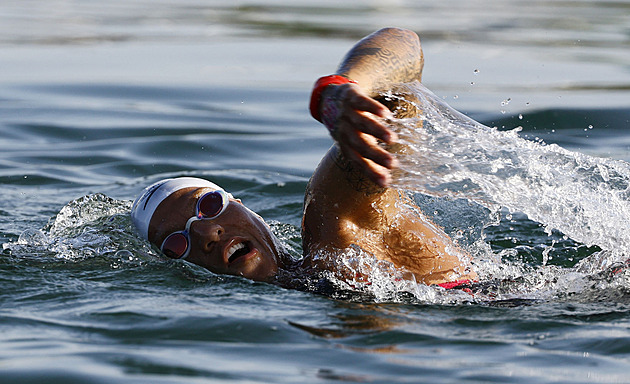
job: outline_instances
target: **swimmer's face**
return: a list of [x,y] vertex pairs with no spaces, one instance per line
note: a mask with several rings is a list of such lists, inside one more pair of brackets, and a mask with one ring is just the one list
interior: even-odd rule
[[[268,227],[260,217],[246,207],[238,200],[231,198],[224,212],[215,218],[194,221],[190,227],[189,235],[191,248],[186,260],[219,274],[239,275],[253,280],[264,281],[276,274],[278,267],[278,254],[274,244],[274,238]],[[156,210],[151,220],[149,228],[149,240],[154,244],[160,246],[166,237],[173,232],[184,230],[187,220],[195,215],[198,197],[213,190],[209,188],[186,188],[175,192],[163,201]]]

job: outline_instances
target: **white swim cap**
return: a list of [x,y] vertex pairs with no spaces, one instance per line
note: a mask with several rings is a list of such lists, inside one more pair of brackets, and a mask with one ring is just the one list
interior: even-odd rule
[[155,211],[161,202],[173,193],[184,188],[195,187],[199,188],[206,187],[223,190],[221,187],[207,180],[193,177],[181,177],[179,178],[165,179],[157,182],[145,188],[132,205],[131,214],[132,220],[138,231],[141,236],[148,240],[148,236],[149,224]]

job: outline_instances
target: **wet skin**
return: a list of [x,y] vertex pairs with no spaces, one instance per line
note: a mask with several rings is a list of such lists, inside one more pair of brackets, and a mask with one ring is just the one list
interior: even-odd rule
[[[420,111],[403,103],[380,104],[381,92],[390,90],[393,84],[421,80],[424,60],[419,39],[415,32],[394,28],[385,28],[361,40],[351,49],[336,73],[358,83],[326,86],[321,95],[328,105],[335,105],[329,118],[330,132],[336,142],[314,172],[306,191],[302,229],[305,258],[300,266],[310,270],[329,270],[330,263],[317,264],[315,256],[328,255],[335,259],[338,251],[355,245],[378,258],[410,271],[420,283],[433,284],[462,279],[476,279],[469,257],[440,229],[420,213],[404,208],[414,203],[388,187],[396,162],[393,154],[380,147],[381,142],[393,146],[397,137],[387,122],[395,110],[397,117],[413,117]],[[274,274],[291,266],[288,258],[280,256],[273,236],[260,217],[235,200],[231,200],[225,212],[214,220],[194,221],[190,227],[191,251],[187,259],[216,273],[239,275],[255,280],[271,281]],[[183,230],[189,218],[194,215],[197,198],[211,189],[207,188],[190,188],[176,192],[163,201],[155,212],[149,227],[149,241],[159,246],[170,233]],[[242,248],[233,254],[235,244],[244,244]]]
[[[203,267],[215,273],[243,276],[256,281],[267,281],[276,274],[279,266],[279,254],[275,245],[274,236],[265,222],[255,213],[243,205],[240,200],[230,198],[230,202],[224,212],[215,219],[198,220],[192,223],[189,234],[191,251],[185,260]],[[159,205],[152,218],[149,227],[149,241],[159,246],[167,236],[174,232],[184,230],[188,219],[195,215],[198,197],[213,190],[209,188],[192,188],[181,189],[172,194]]]
[[[303,247],[307,255],[335,254],[334,250],[343,250],[355,245],[380,260],[388,261],[414,274],[417,281],[429,285],[451,281],[477,278],[467,255],[438,227],[422,214],[411,198],[388,186],[391,181],[391,172],[398,165],[393,153],[404,150],[403,145],[396,145],[396,135],[387,120],[392,117],[417,117],[420,112],[413,104],[400,101],[391,102],[382,97],[382,92],[390,91],[395,84],[421,80],[424,62],[420,40],[414,32],[396,28],[385,28],[361,40],[348,52],[336,74],[357,82],[328,85],[320,95],[327,105],[336,105],[334,116],[328,118],[330,132],[336,143],[321,161],[310,180],[306,190],[302,225]],[[381,143],[389,145],[388,151],[381,147]],[[327,111],[320,103],[320,113]]]

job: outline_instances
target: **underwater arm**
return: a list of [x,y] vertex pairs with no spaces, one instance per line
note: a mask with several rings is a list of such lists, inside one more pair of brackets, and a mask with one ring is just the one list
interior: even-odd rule
[[351,80],[353,83],[327,85],[322,91],[318,106],[322,121],[327,127],[338,145],[345,160],[351,161],[356,169],[378,186],[385,187],[390,183],[389,170],[397,166],[394,157],[379,145],[379,141],[389,144],[396,142],[396,136],[383,119],[391,118],[392,114],[385,106],[374,99],[381,92],[388,90],[393,84],[420,80],[424,62],[419,38],[413,31],[396,28],[384,28],[366,37],[357,43],[347,54],[340,65],[336,74]]

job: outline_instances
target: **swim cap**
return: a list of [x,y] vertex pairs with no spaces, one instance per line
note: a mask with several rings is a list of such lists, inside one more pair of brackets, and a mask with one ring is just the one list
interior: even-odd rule
[[215,189],[224,190],[221,187],[207,180],[193,177],[180,177],[161,180],[145,188],[132,205],[131,214],[132,220],[138,231],[141,236],[148,240],[148,236],[149,224],[154,213],[160,203],[173,193],[184,188],[196,187],[198,188],[207,187]]

